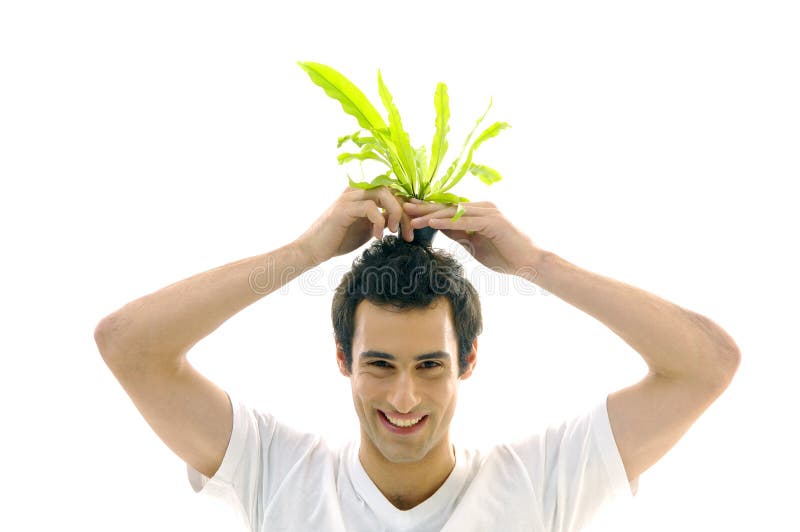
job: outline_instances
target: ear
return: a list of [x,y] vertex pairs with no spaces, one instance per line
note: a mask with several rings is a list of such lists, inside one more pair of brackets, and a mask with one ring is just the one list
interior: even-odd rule
[[346,377],[350,377],[350,375],[347,371],[346,366],[346,356],[344,351],[341,345],[337,341],[336,346],[336,358],[338,367],[341,374]]
[[476,365],[477,361],[477,357],[478,339],[476,338],[473,342],[471,351],[467,357],[467,368],[463,375],[458,379],[464,380],[470,377]]

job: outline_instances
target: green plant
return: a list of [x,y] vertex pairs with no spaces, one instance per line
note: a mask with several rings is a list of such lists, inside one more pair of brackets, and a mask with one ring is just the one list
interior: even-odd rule
[[492,106],[491,98],[487,109],[477,122],[465,141],[460,154],[438,180],[434,181],[448,148],[447,136],[450,114],[447,86],[439,81],[434,96],[434,103],[436,112],[435,131],[431,147],[431,156],[428,160],[426,147],[412,148],[408,133],[404,130],[398,109],[378,69],[378,89],[382,102],[388,113],[388,126],[381,115],[361,90],[343,75],[331,67],[318,63],[297,61],[299,65],[307,72],[313,82],[319,86],[331,97],[339,101],[344,111],[355,117],[367,136],[362,136],[362,130],[339,138],[337,149],[349,140],[362,149],[356,153],[341,153],[338,157],[339,165],[354,160],[376,160],[388,166],[387,172],[376,177],[369,182],[356,182],[348,175],[350,186],[365,189],[385,185],[394,190],[396,195],[406,199],[413,198],[445,204],[457,204],[457,209],[453,221],[457,220],[464,212],[461,202],[469,202],[467,198],[448,192],[468,171],[488,185],[501,180],[501,175],[491,167],[472,163],[473,152],[485,141],[495,136],[502,130],[511,126],[505,122],[497,122],[486,128],[474,141],[467,152],[466,159],[456,171],[468,143]]

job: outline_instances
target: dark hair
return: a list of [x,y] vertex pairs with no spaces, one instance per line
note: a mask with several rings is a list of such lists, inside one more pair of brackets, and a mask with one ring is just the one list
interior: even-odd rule
[[462,265],[448,252],[406,241],[394,235],[388,235],[381,240],[375,240],[353,263],[351,270],[344,275],[333,297],[331,313],[335,339],[344,350],[347,371],[352,372],[352,343],[357,305],[364,299],[381,306],[402,309],[430,308],[440,297],[445,297],[449,302],[458,342],[459,377],[467,370],[467,357],[472,348],[472,343],[482,330],[482,317],[479,297],[473,285],[465,278]]

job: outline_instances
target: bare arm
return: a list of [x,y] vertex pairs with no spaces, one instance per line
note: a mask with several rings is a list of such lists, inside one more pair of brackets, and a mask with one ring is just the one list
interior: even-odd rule
[[649,367],[649,373],[639,382],[608,395],[607,408],[610,425],[628,477],[631,482],[661,458],[688,430],[699,417],[729,386],[740,364],[741,354],[734,340],[718,325],[708,318],[634,286],[589,271],[535,245],[530,238],[508,221],[494,204],[487,202],[464,203],[465,213],[455,222],[449,220],[455,208],[420,203],[403,205],[407,212],[420,215],[411,222],[416,228],[428,225],[438,228],[469,250],[485,266],[525,278],[600,321],[641,355]]
[[294,244],[264,254],[240,260],[193,276],[133,301],[101,320],[94,333],[96,342],[106,364],[152,429],[169,448],[189,465],[209,478],[214,476],[222,463],[232,433],[233,423],[232,406],[225,391],[196,370],[187,359],[188,350],[234,314],[288,282],[311,266]]
[[717,383],[729,380],[739,364],[738,348],[733,339],[720,327],[711,320],[634,286],[588,271],[534,244],[530,237],[511,224],[492,202],[462,203],[466,210],[462,217],[454,222],[447,219],[454,214],[455,208],[415,201],[404,205],[404,209],[415,217],[411,224],[415,227],[432,226],[458,242],[486,266],[494,270],[520,276],[541,287],[598,320],[620,337],[642,356],[653,373],[672,378],[678,377]]
[[706,317],[684,308],[637,287],[583,269],[551,252],[532,253],[529,264],[533,267],[523,271],[524,277],[600,321],[620,337],[642,356],[652,372],[670,378],[684,378],[716,384],[729,381],[739,364],[739,354],[737,344],[723,329]]
[[189,465],[209,478],[215,475],[222,463],[232,435],[233,423],[232,405],[225,391],[197,371],[189,362],[186,355],[193,345],[216,329],[231,316],[315,266],[334,256],[351,251],[366,242],[372,234],[379,236],[387,224],[393,228],[400,222],[408,235],[413,234],[399,202],[386,187],[370,191],[347,189],[311,227],[307,232],[290,244],[267,253],[236,261],[190,277],[135,300],[102,319],[95,329],[94,337],[105,362],[150,426],[166,445]]
[[306,271],[331,258],[351,251],[368,241],[371,235],[380,238],[385,227],[395,230],[398,224],[402,224],[406,240],[414,238],[408,217],[402,210],[402,202],[385,187],[366,191],[347,187],[339,197],[305,233],[289,244],[270,252],[236,261],[190,277],[135,300],[102,319],[95,329],[95,339],[104,357],[128,357],[133,353],[139,358],[183,358],[190,348],[236,313],[294,279]]
[[191,347],[215,330],[229,318],[251,304],[284,285],[316,265],[294,242],[270,252],[236,261],[193,276],[132,301],[101,320],[95,331],[95,339],[104,358],[112,358],[118,363],[133,363],[154,362],[171,364],[184,357]]
[[585,270],[552,253],[544,253],[535,265],[537,274],[528,279],[599,320],[637,351],[647,363],[650,371],[641,381],[607,395],[607,408],[610,424],[629,481],[633,482],[668,452],[730,384],[739,365],[741,356],[734,340],[712,320],[634,286]]

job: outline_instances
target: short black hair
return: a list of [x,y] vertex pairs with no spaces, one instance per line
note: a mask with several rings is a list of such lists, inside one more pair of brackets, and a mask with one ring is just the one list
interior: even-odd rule
[[365,299],[376,305],[401,309],[431,308],[442,296],[449,302],[458,342],[459,377],[466,371],[473,342],[482,331],[482,317],[479,296],[471,282],[464,277],[463,266],[448,252],[412,242],[408,242],[391,233],[380,240],[376,240],[353,262],[351,270],[344,275],[334,294],[331,313],[335,339],[344,351],[347,371],[352,373],[352,340],[354,331],[356,306]]

